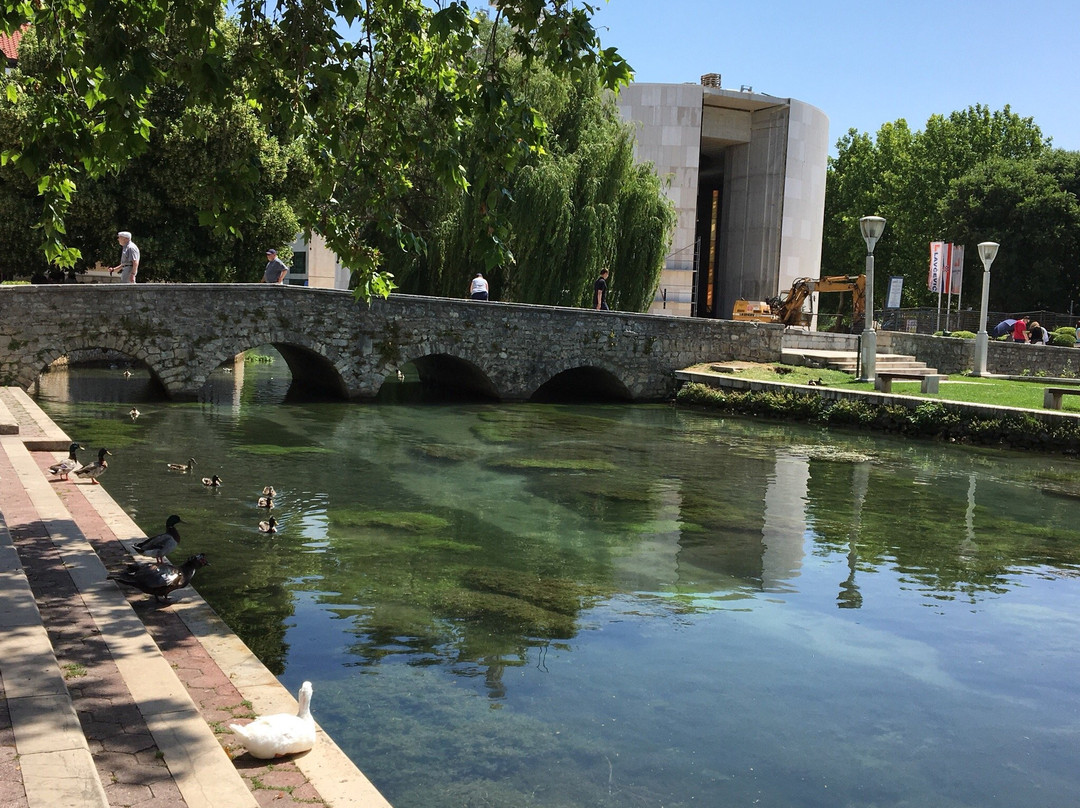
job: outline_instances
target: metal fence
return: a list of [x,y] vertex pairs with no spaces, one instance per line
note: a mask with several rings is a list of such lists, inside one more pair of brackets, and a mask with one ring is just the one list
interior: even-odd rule
[[[904,308],[900,309],[887,309],[879,314],[881,330],[926,334],[933,334],[939,331],[958,331],[962,330],[977,333],[979,329],[979,312],[970,310],[949,312],[947,319],[945,310],[940,312],[935,308]],[[988,331],[992,331],[995,325],[1006,319],[1015,319],[1027,316],[1033,322],[1037,322],[1049,331],[1062,327],[1076,328],[1080,322],[1080,318],[1066,313],[1043,311],[1021,311],[1019,312],[988,312]]]

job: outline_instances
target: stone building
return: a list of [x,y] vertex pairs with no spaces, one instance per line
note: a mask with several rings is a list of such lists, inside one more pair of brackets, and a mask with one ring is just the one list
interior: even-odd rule
[[829,120],[823,112],[801,101],[753,92],[749,87],[737,91],[722,89],[719,74],[706,74],[700,84],[634,83],[621,91],[617,103],[622,117],[636,127],[636,158],[653,163],[677,210],[677,223],[671,248],[651,313],[729,318],[735,299],[765,300],[789,288],[796,277],[819,277],[823,225]]

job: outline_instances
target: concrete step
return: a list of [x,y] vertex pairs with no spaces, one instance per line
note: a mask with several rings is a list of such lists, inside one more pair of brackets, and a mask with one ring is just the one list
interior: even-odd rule
[[52,645],[26,574],[13,543],[4,513],[0,513],[0,678],[18,760],[18,766],[0,765],[0,774],[8,784],[20,779],[29,806],[61,805],[76,808],[108,808],[109,802]]
[[[69,644],[51,648],[54,658],[79,660],[82,675],[69,684],[72,689],[88,688],[86,704],[95,706],[87,715],[92,742],[80,731],[83,748],[94,749],[95,761],[111,775],[103,793],[143,790],[147,780],[130,781],[130,771],[152,779],[155,789],[169,790],[189,808],[209,808],[222,805],[257,808],[258,803],[188,692],[116,584],[107,578],[107,570],[57,493],[57,485],[91,486],[85,483],[50,483],[38,462],[18,438],[3,438],[1,463],[12,470],[17,479],[4,483],[5,505],[20,492],[7,490],[11,485],[23,488],[20,520],[23,534],[38,533],[32,547],[20,538],[19,553],[33,553],[35,574],[29,583],[48,587],[47,608],[42,615],[43,630]],[[81,700],[68,692],[66,704],[48,705],[41,718],[50,722],[73,704],[78,711]],[[98,805],[87,801],[59,799],[41,805]],[[53,767],[54,777],[72,768],[70,764]],[[82,781],[81,777],[64,780],[69,786]],[[94,684],[109,695],[103,696],[93,689]],[[132,802],[118,793],[123,804]],[[156,750],[148,758],[146,749]]]
[[[790,349],[782,353],[781,361],[790,364],[806,364],[810,361],[832,369],[850,373],[857,372],[860,364],[858,354],[851,352],[803,350]],[[877,371],[908,372],[923,375],[938,375],[936,368],[931,368],[913,356],[893,354],[877,354],[875,364]]]

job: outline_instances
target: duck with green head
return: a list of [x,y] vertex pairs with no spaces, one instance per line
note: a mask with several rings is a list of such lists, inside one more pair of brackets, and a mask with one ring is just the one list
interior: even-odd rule
[[98,484],[97,478],[104,474],[107,471],[108,463],[105,459],[107,455],[111,456],[113,454],[106,448],[100,448],[97,460],[84,466],[74,471],[76,476],[90,479],[92,484]]
[[68,458],[49,467],[49,471],[54,475],[58,475],[61,480],[67,480],[69,474],[77,469],[82,465],[77,457],[77,451],[85,447],[82,446],[76,442],[72,442],[69,447],[69,453]]
[[155,536],[147,538],[134,544],[133,548],[140,554],[154,557],[158,563],[162,563],[166,555],[174,550],[180,544],[180,538],[176,525],[182,522],[181,518],[174,514],[167,518],[164,532]]

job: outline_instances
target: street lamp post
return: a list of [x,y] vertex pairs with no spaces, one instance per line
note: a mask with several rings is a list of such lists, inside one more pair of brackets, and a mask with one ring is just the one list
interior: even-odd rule
[[980,328],[976,336],[973,376],[987,376],[986,370],[988,341],[987,324],[988,295],[990,280],[990,272],[991,266],[997,255],[999,244],[994,242],[983,242],[978,245],[979,256],[983,265],[984,273],[983,278],[980,315]]
[[874,329],[873,292],[874,249],[885,228],[886,219],[876,216],[866,216],[859,219],[860,229],[867,247],[864,316],[864,327],[861,346],[861,374],[860,381],[874,381],[876,376],[876,333]]

